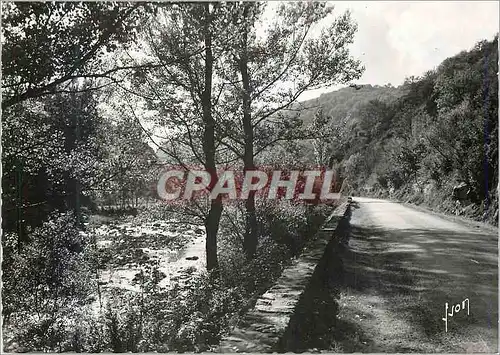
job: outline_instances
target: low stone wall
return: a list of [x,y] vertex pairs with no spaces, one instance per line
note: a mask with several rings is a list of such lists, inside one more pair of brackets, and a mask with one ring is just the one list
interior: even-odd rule
[[222,339],[218,352],[262,352],[285,351],[295,346],[290,343],[297,325],[290,325],[296,309],[312,279],[314,274],[322,273],[325,266],[324,260],[328,259],[326,251],[338,243],[337,238],[333,238],[339,225],[346,217],[349,212],[349,203],[343,203],[335,209],[312,240],[306,246],[301,255],[292,265],[285,269],[275,285],[258,299],[254,308],[245,315],[230,335]]

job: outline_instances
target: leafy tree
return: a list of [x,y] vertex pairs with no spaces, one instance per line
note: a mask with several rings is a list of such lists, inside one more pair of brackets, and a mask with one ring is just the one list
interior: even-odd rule
[[319,166],[323,166],[329,163],[328,154],[329,147],[331,143],[331,137],[333,136],[334,130],[332,126],[331,118],[324,116],[322,109],[318,109],[315,115],[312,123],[310,128],[314,137],[312,141],[313,149],[314,147],[315,163]]
[[[110,78],[110,75],[123,68],[115,67],[104,71],[103,64],[104,53],[114,51],[120,43],[128,42],[134,35],[134,28],[139,18],[141,5],[137,3],[124,3],[58,2],[2,2],[2,108],[4,109],[28,99],[56,93],[69,91],[67,86],[74,78]],[[84,90],[92,89],[88,87]]]
[[498,138],[497,134],[498,130],[498,84],[495,76],[498,71],[498,35],[492,42],[483,41],[478,43],[472,51],[462,53],[452,58],[445,60],[438,69],[435,87],[438,96],[436,101],[439,114],[437,125],[438,129],[434,130],[434,146],[436,146],[437,135],[441,135],[440,147],[449,151],[447,158],[458,172],[462,180],[468,183],[473,189],[477,197],[481,200],[487,198],[489,189],[497,184],[498,179],[494,173],[498,168]]
[[[310,36],[310,31],[313,26],[332,13],[332,9],[321,3],[296,2],[279,4],[274,21],[269,24],[268,33],[264,38],[257,38],[256,30],[262,23],[263,6],[258,3],[248,3],[236,4],[232,10],[234,14],[233,25],[238,26],[242,25],[240,35],[235,42],[231,53],[234,61],[223,68],[224,78],[234,89],[234,95],[240,99],[241,107],[238,111],[242,125],[242,132],[232,128],[227,134],[231,145],[237,156],[242,157],[245,171],[255,169],[255,156],[265,148],[280,140],[290,138],[285,135],[298,122],[294,116],[285,117],[282,111],[297,110],[293,105],[302,93],[308,90],[340,83],[346,83],[360,76],[362,69],[359,62],[350,57],[347,45],[352,42],[356,28],[347,12],[336,19],[316,37]],[[257,247],[257,234],[255,204],[255,193],[250,193],[246,202],[247,221],[244,242],[247,258],[252,259]],[[264,126],[269,131],[276,133],[263,141],[258,139],[259,128]],[[270,129],[275,120],[277,124],[278,129]]]
[[8,231],[17,230],[20,240],[26,241],[27,226],[39,226],[51,211],[56,210],[64,211],[73,209],[80,217],[80,206],[91,206],[91,200],[83,192],[95,184],[96,162],[100,157],[101,146],[96,137],[101,122],[96,110],[96,102],[91,92],[79,94],[61,94],[45,98],[41,101],[26,101],[4,111],[2,126],[3,130],[2,141],[3,194],[4,202],[2,206],[3,226]]
[[[201,164],[211,175],[211,185],[207,187],[210,191],[218,181],[216,171],[220,150],[218,137],[217,119],[222,113],[218,109],[218,101],[225,84],[216,81],[216,69],[222,52],[226,50],[227,38],[235,34],[228,29],[227,4],[217,3],[189,4],[189,3],[172,5],[159,11],[159,15],[144,26],[144,40],[147,45],[148,55],[162,65],[155,69],[141,72],[136,77],[136,83],[142,83],[143,92],[137,94],[148,103],[150,109],[158,112],[160,125],[172,127],[161,147],[164,153],[189,170],[187,164],[194,162]],[[204,220],[207,234],[206,244],[207,260],[207,269],[215,271],[218,267],[217,250],[217,235],[223,208],[221,196],[210,201],[208,211],[200,206],[199,211]]]
[[358,113],[360,121],[360,129],[365,132],[367,140],[371,141],[375,138],[384,139],[384,135],[388,134],[392,123],[393,114],[392,113],[392,107],[388,104],[379,100],[370,101],[359,109]]
[[71,212],[54,215],[31,233],[31,241],[23,250],[18,250],[15,235],[9,232],[3,235],[3,259],[2,268],[3,272],[2,309],[4,320],[8,320],[10,327],[17,329],[14,340],[33,350],[57,349],[65,337],[66,325],[79,308],[91,301],[93,283],[90,277],[90,264],[84,251],[87,247],[87,242],[82,234],[78,234],[78,225],[76,217]]

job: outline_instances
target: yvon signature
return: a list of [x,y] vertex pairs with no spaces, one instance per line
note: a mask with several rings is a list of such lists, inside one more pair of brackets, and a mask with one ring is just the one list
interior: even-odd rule
[[445,306],[445,317],[441,319],[445,322],[445,330],[447,333],[448,327],[448,316],[453,317],[453,316],[461,311],[465,310],[465,306],[467,305],[467,315],[469,315],[469,299],[467,298],[463,300],[461,304],[459,303],[458,303],[450,308],[452,313],[448,313],[449,305],[446,301]]

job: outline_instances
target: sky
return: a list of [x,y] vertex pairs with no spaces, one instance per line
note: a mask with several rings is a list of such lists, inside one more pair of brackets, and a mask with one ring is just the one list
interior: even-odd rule
[[[443,60],[464,50],[469,50],[479,41],[485,39],[491,40],[499,30],[499,2],[494,1],[358,1],[328,1],[335,6],[334,14],[339,14],[350,8],[353,20],[358,24],[358,31],[350,50],[354,57],[361,60],[366,69],[361,78],[355,82],[361,84],[384,85],[389,83],[395,86],[402,84],[405,78],[413,75],[418,76],[438,66]],[[306,92],[300,97],[301,101],[316,97],[324,92],[337,90],[340,86]]]

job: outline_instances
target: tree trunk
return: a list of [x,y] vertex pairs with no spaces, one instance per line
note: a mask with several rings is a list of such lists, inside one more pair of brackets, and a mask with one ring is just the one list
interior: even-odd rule
[[[243,90],[242,94],[243,112],[243,122],[245,149],[244,150],[244,172],[254,170],[254,135],[252,123],[251,106],[251,94],[250,81],[248,73],[248,60],[247,49],[248,31],[245,26],[242,36],[242,46],[241,57],[239,61],[239,67],[242,78]],[[257,245],[257,222],[255,204],[255,190],[250,192],[245,204],[246,212],[246,220],[243,246],[245,254],[248,260],[252,259],[256,253]],[[248,4],[245,3],[243,16],[245,19],[248,15]]]
[[254,256],[256,252],[257,248],[257,223],[255,203],[255,192],[251,191],[248,198],[245,203],[246,211],[246,219],[244,239],[244,249],[247,260],[251,260]]
[[[205,2],[204,6],[205,16],[204,32],[205,52],[205,62],[204,83],[205,85],[202,97],[203,115],[204,128],[203,147],[205,159],[205,169],[211,174],[210,190],[214,187],[217,181],[217,176],[215,160],[215,122],[212,115],[212,100],[211,102],[212,90],[213,62],[212,43],[210,4]],[[217,235],[223,207],[221,199],[219,198],[211,201],[210,210],[205,221],[206,235],[206,248],[207,270],[216,273],[218,268],[217,245]]]
[[217,237],[221,215],[223,210],[222,202],[220,198],[213,200],[211,202],[210,210],[205,222],[206,234],[206,250],[207,266],[207,270],[212,272],[217,273],[218,266],[217,245]]

